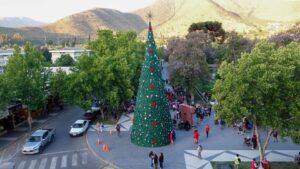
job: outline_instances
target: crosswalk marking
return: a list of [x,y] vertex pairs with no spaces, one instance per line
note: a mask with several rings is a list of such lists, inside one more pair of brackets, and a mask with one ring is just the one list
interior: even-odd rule
[[50,169],[55,169],[56,167],[58,157],[52,157],[51,164],[50,165]]
[[88,153],[87,152],[83,152],[85,153],[82,153],[81,157],[82,155],[82,164],[85,165],[87,164],[87,157]]
[[78,153],[72,155],[72,166],[77,166],[77,161],[78,155],[76,154]]
[[37,162],[37,160],[32,160],[28,169],[34,169]]
[[19,165],[17,169],[24,169],[26,162],[27,161],[22,161]]
[[62,158],[61,164],[61,168],[66,168],[67,166],[67,155],[64,155]]
[[40,164],[38,169],[45,169],[47,161],[47,158],[43,158]]

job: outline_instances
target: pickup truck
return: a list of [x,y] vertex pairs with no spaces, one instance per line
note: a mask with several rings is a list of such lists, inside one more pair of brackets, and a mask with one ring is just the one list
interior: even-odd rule
[[54,128],[50,129],[39,129],[34,132],[27,140],[24,146],[23,145],[22,153],[25,154],[34,154],[41,153],[44,149],[46,145],[54,141],[54,138],[56,130],[57,129]]

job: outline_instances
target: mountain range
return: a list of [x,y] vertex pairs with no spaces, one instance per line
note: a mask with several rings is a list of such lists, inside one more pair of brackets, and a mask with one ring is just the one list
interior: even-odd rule
[[75,36],[83,38],[94,37],[97,29],[111,29],[115,31],[135,31],[144,36],[148,20],[147,15],[150,11],[153,15],[152,22],[155,32],[157,38],[168,38],[174,36],[183,36],[187,34],[188,27],[193,23],[204,21],[217,21],[222,22],[223,26],[226,31],[234,30],[251,37],[265,37],[277,32],[287,29],[300,20],[300,1],[296,0],[207,0],[158,0],[150,6],[128,13],[124,13],[116,10],[110,9],[97,8],[74,14],[63,18],[53,23],[35,27],[9,28],[0,28],[0,33],[8,34],[10,35],[19,31],[26,39],[44,39],[45,35],[48,39],[60,37],[73,37]]
[[34,20],[30,18],[24,17],[21,18],[17,17],[3,17],[5,18],[0,18],[0,27],[7,27],[14,28],[23,27],[27,27],[32,26],[30,27],[41,26],[45,24],[45,23]]

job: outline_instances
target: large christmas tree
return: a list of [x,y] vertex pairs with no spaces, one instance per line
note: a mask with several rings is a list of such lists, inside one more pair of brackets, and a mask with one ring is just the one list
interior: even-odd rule
[[134,116],[134,121],[132,129],[131,138],[132,143],[140,146],[147,147],[156,147],[168,145],[170,143],[169,136],[172,127],[171,120],[168,103],[164,93],[164,84],[162,78],[160,67],[160,63],[157,55],[155,42],[152,29],[151,22],[149,22],[148,35],[145,57],[139,82],[139,90],[138,90],[136,106]]

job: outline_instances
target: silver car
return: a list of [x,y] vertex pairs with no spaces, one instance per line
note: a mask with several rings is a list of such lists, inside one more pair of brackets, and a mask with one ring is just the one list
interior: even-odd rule
[[51,143],[54,139],[55,130],[54,128],[52,129],[40,129],[34,132],[29,138],[26,142],[24,146],[23,145],[22,153],[25,154],[36,154],[42,152],[45,147],[48,143]]

